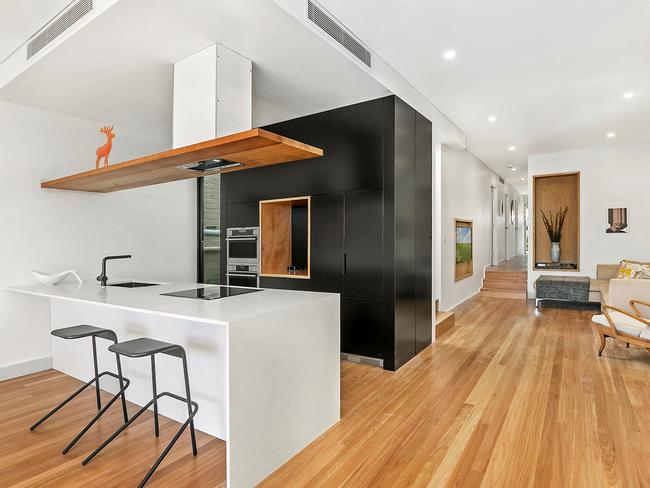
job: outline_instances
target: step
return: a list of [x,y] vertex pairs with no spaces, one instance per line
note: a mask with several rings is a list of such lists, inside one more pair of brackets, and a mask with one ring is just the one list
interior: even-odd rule
[[527,281],[528,276],[528,272],[507,272],[485,271],[485,279],[496,281]]
[[508,290],[515,291],[525,291],[527,288],[527,282],[517,282],[495,281],[483,281],[483,289],[497,290],[508,291]]
[[448,312],[438,311],[436,314],[436,338],[438,338],[449,331],[455,324],[455,312]]
[[481,295],[487,297],[497,298],[514,299],[526,299],[528,294],[524,291],[522,292],[506,291],[498,291],[481,289]]

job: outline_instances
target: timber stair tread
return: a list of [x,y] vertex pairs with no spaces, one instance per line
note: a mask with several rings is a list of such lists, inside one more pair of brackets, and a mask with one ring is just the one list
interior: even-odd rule
[[489,271],[485,271],[485,279],[491,281],[507,281],[511,282],[515,281],[520,282],[527,282],[527,272],[505,272]]
[[449,331],[455,324],[455,312],[445,311],[436,311],[436,338],[438,338]]
[[527,272],[490,271],[486,270],[481,291],[482,295],[497,298],[502,298],[523,299],[527,298]]
[[483,288],[489,289],[502,290],[523,290],[527,289],[527,282],[517,282],[495,281],[484,281]]
[[519,299],[526,299],[527,295],[526,291],[517,291],[519,292],[511,291],[507,291],[489,290],[481,289],[481,295],[484,296],[496,298]]

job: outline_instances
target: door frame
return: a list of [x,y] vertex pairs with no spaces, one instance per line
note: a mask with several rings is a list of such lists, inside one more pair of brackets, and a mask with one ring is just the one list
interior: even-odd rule
[[490,186],[491,192],[492,203],[491,222],[491,256],[490,261],[492,266],[496,266],[498,263],[497,253],[498,243],[498,235],[496,225],[498,218],[498,205],[499,207],[498,195],[496,191],[497,187],[493,185]]
[[504,260],[507,261],[508,259],[508,241],[509,237],[508,233],[509,227],[508,222],[509,224],[509,214],[508,207],[509,209],[508,198],[509,197],[508,193],[504,193],[504,210],[503,214],[505,227],[504,240]]

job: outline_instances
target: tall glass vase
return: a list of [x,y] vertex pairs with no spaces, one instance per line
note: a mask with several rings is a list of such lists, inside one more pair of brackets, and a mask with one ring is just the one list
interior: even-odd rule
[[551,259],[553,263],[558,263],[560,260],[560,243],[558,242],[552,242],[551,245]]

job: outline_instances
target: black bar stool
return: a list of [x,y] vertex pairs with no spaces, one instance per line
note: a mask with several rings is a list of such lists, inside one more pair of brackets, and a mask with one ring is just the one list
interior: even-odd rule
[[[87,388],[94,383],[96,390],[96,401],[98,412],[93,418],[77,435],[67,446],[63,451],[65,455],[74,445],[111,406],[119,396],[121,399],[124,421],[128,423],[128,415],[124,393],[130,383],[130,379],[123,378],[119,354],[116,353],[117,375],[109,371],[99,373],[98,368],[96,338],[99,337],[111,341],[117,345],[117,336],[113,330],[87,325],[79,325],[54,330],[50,333],[54,336],[65,339],[78,339],[88,337],[92,337],[92,342],[94,373],[94,378],[86,383],[80,388],[42,418],[30,427],[31,431],[35,430],[41,424]],[[106,375],[118,379],[120,383],[120,390],[102,409],[99,385],[99,378]]]
[[[128,420],[82,462],[84,466],[153,404],[154,410],[154,431],[157,438],[159,434],[158,409],[158,399],[167,396],[187,404],[188,418],[178,431],[150,469],[138,486],[140,488],[144,486],[189,424],[191,436],[193,455],[197,456],[197,450],[194,425],[193,419],[198,411],[198,404],[191,400],[186,354],[182,346],[147,338],[139,338],[109,346],[109,351],[132,358],[151,357],[151,367],[153,398],[134,415]],[[182,359],[186,398],[167,392],[157,393],[155,362],[155,355],[160,353],[176,357]]]

